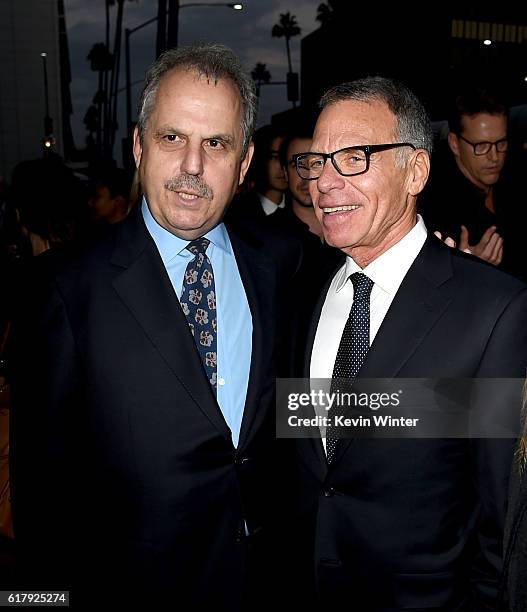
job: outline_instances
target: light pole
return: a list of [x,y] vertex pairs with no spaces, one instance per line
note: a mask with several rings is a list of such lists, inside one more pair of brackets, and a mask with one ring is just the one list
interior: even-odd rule
[[[169,7],[164,17],[168,15],[171,22],[169,25],[169,37],[167,42],[170,42],[169,48],[176,47],[178,40],[178,34],[179,10],[186,8],[203,6],[204,7],[227,7],[238,11],[243,9],[243,3],[194,2],[179,4],[179,0],[170,0]],[[139,30],[159,20],[159,15],[158,15],[133,28],[125,28],[125,50],[126,72],[126,99],[127,131],[129,135],[131,131],[132,121],[131,94],[131,69],[130,46],[130,36]],[[159,41],[157,41],[156,48],[160,47]]]
[[48,85],[47,62],[47,53],[42,51],[41,55],[43,66],[45,108],[44,125],[44,131],[43,146],[45,147],[45,151],[50,149],[54,143],[53,134],[53,121],[49,114],[49,94]]

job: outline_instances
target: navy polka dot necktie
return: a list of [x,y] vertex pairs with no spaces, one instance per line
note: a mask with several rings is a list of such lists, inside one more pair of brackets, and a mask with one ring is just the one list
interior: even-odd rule
[[[332,377],[335,381],[331,386],[331,392],[350,392],[352,383],[359,371],[370,346],[370,295],[374,284],[372,280],[364,274],[358,272],[349,276],[354,288],[354,297],[350,312],[343,331],[335,361]],[[338,431],[332,427],[328,427],[326,439],[327,462],[331,463],[335,456],[338,439]],[[338,412],[332,410],[329,416],[336,417]]]
[[217,387],[217,323],[216,300],[214,277],[211,263],[205,252],[211,241],[203,237],[192,241],[186,247],[194,256],[187,266],[184,276],[181,298],[181,306],[186,317],[203,365],[206,375],[215,391]]

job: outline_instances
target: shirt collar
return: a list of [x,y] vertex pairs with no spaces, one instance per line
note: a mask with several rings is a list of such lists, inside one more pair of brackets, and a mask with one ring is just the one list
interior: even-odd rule
[[[142,205],[142,213],[145,224],[157,247],[163,262],[166,265],[175,257],[185,250],[190,241],[179,237],[162,227],[154,218],[151,213],[145,198],[143,196]],[[224,223],[220,223],[204,235],[214,246],[218,247],[228,253],[232,253],[229,238]]]
[[285,208],[285,195],[283,195],[281,200],[279,204],[276,204],[261,194],[258,194],[261,202],[261,204],[265,214],[268,215],[273,214],[279,208]]
[[362,270],[351,257],[347,256],[345,264],[338,273],[336,288],[337,293],[343,288],[350,275],[356,272],[363,272],[382,290],[391,295],[395,294],[408,270],[420,251],[427,237],[426,227],[421,216],[417,214],[417,224],[400,240]]

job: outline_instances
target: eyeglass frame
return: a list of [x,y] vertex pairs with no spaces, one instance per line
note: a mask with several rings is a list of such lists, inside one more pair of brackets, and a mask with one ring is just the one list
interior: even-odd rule
[[[496,148],[496,153],[506,153],[508,149],[509,138],[503,138],[496,141],[483,141],[474,143],[465,138],[461,134],[457,134],[458,138],[459,138],[469,144],[473,147],[474,155],[479,156],[487,155],[491,151],[493,146]],[[489,148],[485,152],[481,153],[476,153],[476,145],[489,145]],[[507,143],[507,147],[502,152],[498,148],[498,144],[502,142]]]
[[[406,142],[404,143],[395,143],[371,145],[361,145],[345,147],[331,153],[311,152],[312,151],[293,155],[292,160],[295,164],[296,171],[299,177],[304,180],[318,180],[322,174],[327,159],[331,159],[332,164],[336,171],[342,176],[355,176],[366,173],[369,169],[370,165],[370,158],[372,154],[378,152],[406,146],[410,146],[413,150],[417,150],[417,147],[411,143]],[[366,156],[366,166],[364,170],[354,173],[343,173],[338,167],[334,159],[335,155],[341,152],[350,149],[358,149],[364,152]],[[299,158],[308,155],[314,155],[321,156],[324,160],[324,165],[319,176],[307,178],[300,175],[298,162]]]

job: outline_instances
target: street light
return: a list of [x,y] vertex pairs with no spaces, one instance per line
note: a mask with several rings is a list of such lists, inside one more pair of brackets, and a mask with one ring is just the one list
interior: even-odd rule
[[45,109],[44,124],[44,131],[43,146],[49,150],[54,143],[53,132],[53,124],[52,119],[49,114],[49,93],[48,86],[47,63],[47,53],[43,51],[40,55],[42,59],[43,68],[44,86]]
[[[127,129],[129,134],[132,123],[131,96],[131,71],[130,48],[130,35],[158,20],[158,15],[133,28],[125,28],[125,50],[126,72],[126,101]],[[179,5],[179,0],[176,4],[176,14],[180,9],[203,6],[204,7],[226,7],[238,11],[243,9],[243,3],[193,2]],[[175,43],[171,46],[177,46],[177,27],[175,33]],[[177,15],[175,15],[175,22],[178,24]]]

